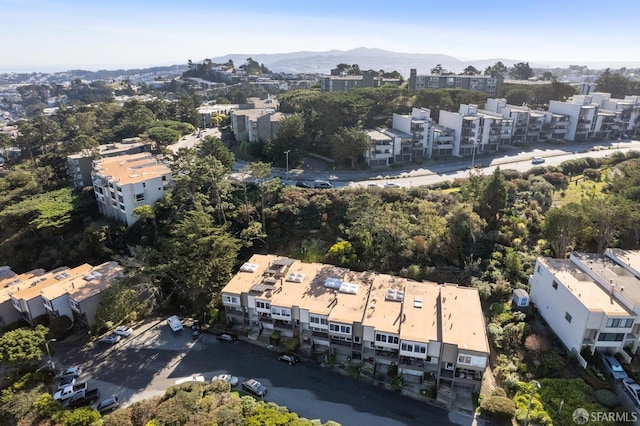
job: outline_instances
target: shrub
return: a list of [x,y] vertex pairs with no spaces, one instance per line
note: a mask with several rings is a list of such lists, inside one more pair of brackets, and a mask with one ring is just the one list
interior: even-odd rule
[[492,419],[500,421],[509,421],[514,417],[516,410],[515,403],[509,398],[502,396],[490,396],[482,400],[480,407],[481,413]]
[[601,171],[597,169],[588,168],[583,171],[584,176],[589,179],[595,181],[600,181],[601,177]]
[[538,368],[537,375],[540,377],[553,377],[565,369],[565,360],[556,352],[548,352],[543,355],[541,364]]
[[499,396],[506,397],[506,393],[504,389],[499,387],[497,387],[492,390],[491,396]]
[[609,390],[605,389],[599,389],[594,392],[594,395],[597,401],[603,406],[607,408],[612,408],[616,407],[620,405],[619,399],[615,393]]

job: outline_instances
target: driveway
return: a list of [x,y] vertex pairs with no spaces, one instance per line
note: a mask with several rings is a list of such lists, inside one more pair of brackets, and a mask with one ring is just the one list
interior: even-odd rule
[[323,421],[334,420],[344,425],[392,426],[409,425],[468,425],[475,424],[471,417],[447,411],[355,379],[303,362],[293,366],[277,360],[276,353],[243,341],[232,343],[219,342],[213,335],[203,334],[197,341],[193,341],[188,328],[179,333],[172,333],[165,321],[156,319],[136,328],[133,335],[110,347],[93,345],[80,349],[72,344],[60,343],[57,347],[57,356],[62,366],[79,364],[84,367],[86,380],[99,387],[103,396],[117,394],[125,406],[137,401],[160,395],[179,378],[201,373],[208,382],[213,376],[223,373],[233,374],[241,380],[254,377],[268,387],[267,400],[286,407],[304,417]]

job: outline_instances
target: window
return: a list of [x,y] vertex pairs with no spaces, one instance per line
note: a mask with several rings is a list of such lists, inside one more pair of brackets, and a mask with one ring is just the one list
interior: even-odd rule
[[377,333],[376,332],[375,339],[378,342],[380,342],[392,344],[398,344],[400,339],[396,336],[391,336],[383,334]]
[[558,283],[554,280],[552,283],[552,285],[553,289],[557,290],[558,286]]
[[233,296],[223,295],[222,300],[223,298],[223,303],[240,304],[240,300],[239,297],[235,296]]
[[256,301],[256,308],[260,309],[269,310],[270,310],[270,302]]
[[572,317],[567,311],[565,314],[565,320],[570,323],[571,323],[572,319]]
[[606,327],[611,328],[629,328],[633,326],[634,319],[630,319],[608,318],[607,322]]
[[402,343],[401,348],[404,351],[413,352],[413,346],[412,344]]
[[289,317],[291,316],[291,312],[290,309],[280,308],[275,307],[271,307],[271,314],[280,316]]
[[356,343],[360,343],[361,340],[359,336],[355,336],[354,338],[354,342]]
[[351,334],[351,326],[338,324],[333,324],[333,323],[329,325],[330,332],[331,331],[343,334]]
[[310,322],[316,324],[326,325],[328,324],[328,320],[325,318],[311,315],[310,318]]
[[539,273],[540,271],[540,265],[537,265],[536,272]]
[[445,363],[445,370],[450,370],[450,371],[454,369],[454,364],[450,362],[446,362],[448,363]]
[[625,333],[600,333],[598,337],[598,341],[614,341],[618,342],[623,341]]
[[118,200],[120,203],[124,203],[124,200],[122,195],[118,195]]
[[138,194],[134,195],[136,196],[136,201],[139,202],[143,201],[145,200],[145,196],[144,193],[140,193],[142,194]]
[[471,356],[463,355],[459,355],[458,358],[458,363],[470,365],[472,361],[472,360]]

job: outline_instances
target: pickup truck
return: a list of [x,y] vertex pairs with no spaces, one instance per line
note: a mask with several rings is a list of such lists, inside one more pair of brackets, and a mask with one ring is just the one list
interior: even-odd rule
[[70,408],[77,408],[90,405],[96,402],[100,398],[100,393],[98,388],[94,388],[78,392],[73,396],[65,401],[63,405]]
[[55,400],[64,401],[74,396],[79,393],[84,393],[87,389],[87,383],[84,383],[72,386],[68,386],[54,393],[53,398]]

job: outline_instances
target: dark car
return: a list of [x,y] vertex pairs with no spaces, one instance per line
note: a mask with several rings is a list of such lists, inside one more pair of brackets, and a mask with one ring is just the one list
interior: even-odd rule
[[292,365],[297,364],[300,360],[298,356],[292,353],[287,352],[283,352],[283,353],[278,354],[277,360],[286,362],[290,365]]
[[234,334],[230,332],[222,332],[224,333],[220,333],[217,337],[218,340],[223,341],[229,342],[233,342],[237,341],[237,336]]
[[297,181],[295,185],[296,187],[305,188],[313,188],[308,183],[300,181]]
[[267,392],[267,388],[255,379],[250,379],[242,382],[242,389],[251,394],[258,397],[264,397]]
[[614,356],[605,354],[601,354],[601,361],[603,366],[607,373],[611,375],[616,381],[620,381],[628,378],[627,374],[618,360]]
[[115,410],[120,406],[118,396],[111,396],[111,397],[104,399],[97,404],[94,408],[102,414],[107,413]]

